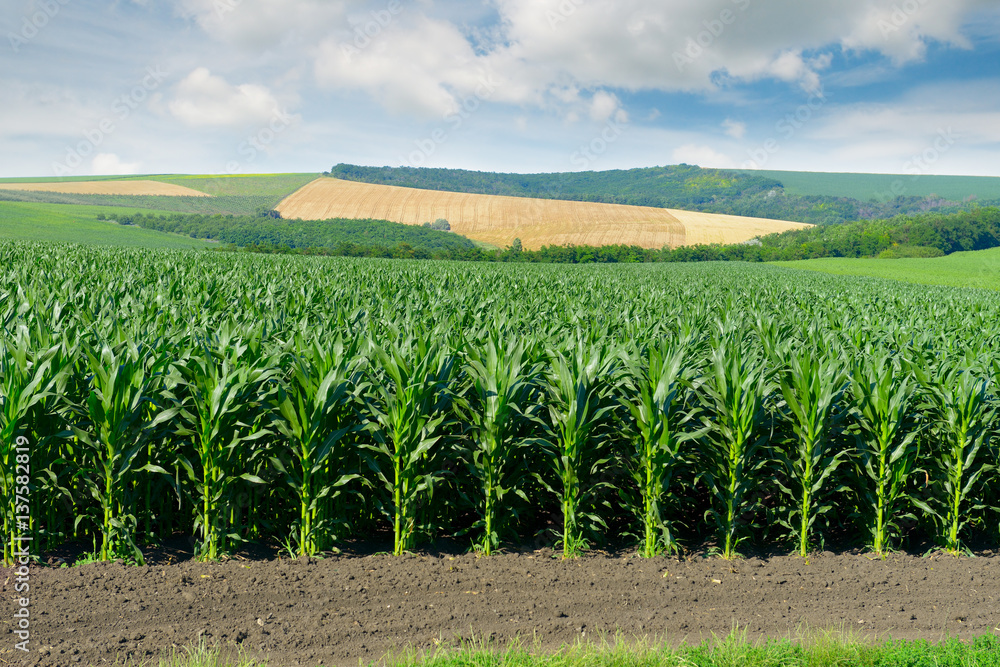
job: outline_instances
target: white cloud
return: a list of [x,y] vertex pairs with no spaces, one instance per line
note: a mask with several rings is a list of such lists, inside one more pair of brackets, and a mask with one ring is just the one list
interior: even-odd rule
[[231,85],[221,77],[213,75],[208,69],[202,67],[194,70],[178,84],[176,97],[169,103],[169,109],[174,116],[186,124],[196,127],[238,127],[266,123],[282,110],[278,101],[266,87],[254,84]]
[[396,113],[428,117],[438,117],[458,112],[466,102],[470,106],[506,96],[515,84],[499,80],[457,27],[446,21],[433,20],[423,16],[416,16],[409,27],[401,27],[398,21],[388,25],[366,41],[346,35],[341,38],[328,38],[319,46],[316,62],[316,77],[321,86],[334,90],[362,90],[376,99],[386,108]]
[[95,175],[129,175],[138,173],[141,163],[138,162],[130,163],[123,162],[118,155],[110,153],[100,153],[93,158],[91,166],[91,173]]
[[193,19],[207,33],[220,41],[244,50],[261,52],[286,44],[299,48],[307,49],[329,31],[332,25],[347,24],[345,8],[349,3],[345,0],[283,0],[279,2],[272,0],[180,0],[178,11],[182,16]]
[[889,101],[838,106],[832,103],[825,106],[823,115],[804,123],[792,141],[781,141],[781,148],[767,164],[766,168],[800,168],[811,152],[813,161],[822,163],[815,170],[893,173],[977,174],[996,174],[998,169],[984,158],[990,147],[1000,144],[1000,83],[994,78],[977,81],[929,85],[917,88],[902,97]]
[[[384,25],[376,25],[369,37],[341,25],[316,49],[316,79],[327,88],[363,90],[393,112],[440,116],[454,110],[473,90],[479,73],[486,71],[502,82],[490,100],[540,108],[576,106],[580,89],[594,91],[588,113],[593,119],[611,117],[612,90],[708,91],[732,82],[774,79],[815,92],[833,59],[827,49],[875,50],[900,63],[921,57],[927,41],[936,40],[955,45],[966,44],[961,32],[962,18],[986,0],[957,0],[948,3],[914,0],[920,11],[893,16],[902,5],[894,0],[852,0],[823,4],[786,0],[759,3],[748,0],[589,0],[585,3],[562,0],[494,0],[499,21],[492,37],[484,42],[455,22],[432,16],[412,4]],[[887,32],[887,17],[901,26]],[[297,0],[295,7],[310,4]]]
[[722,126],[726,134],[736,139],[741,139],[745,136],[747,128],[746,124],[742,122],[728,118],[723,121]]
[[736,166],[736,162],[729,156],[718,152],[710,147],[696,144],[686,144],[675,149],[672,154],[672,160],[676,163],[691,164],[707,168],[732,168]]
[[602,123],[607,121],[614,116],[620,109],[620,102],[616,95],[603,91],[598,91],[593,96],[591,100],[589,112],[590,118],[595,121]]
[[786,51],[773,60],[768,67],[766,73],[780,80],[790,83],[797,83],[804,89],[810,92],[818,90],[820,86],[820,77],[813,64],[807,64],[803,59],[800,51]]

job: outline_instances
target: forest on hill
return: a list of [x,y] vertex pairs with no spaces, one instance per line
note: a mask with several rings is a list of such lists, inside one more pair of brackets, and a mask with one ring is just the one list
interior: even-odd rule
[[647,206],[736,215],[828,225],[861,220],[889,219],[899,215],[911,215],[932,212],[959,212],[1000,202],[961,202],[926,196],[899,196],[883,201],[864,201],[845,196],[788,194],[780,181],[770,175],[702,168],[686,164],[624,170],[528,174],[496,173],[449,169],[400,167],[372,167],[338,164],[324,175],[345,180],[432,190]]

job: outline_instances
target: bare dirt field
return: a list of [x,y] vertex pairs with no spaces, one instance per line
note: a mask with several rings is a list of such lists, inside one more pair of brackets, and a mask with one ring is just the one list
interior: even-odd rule
[[[341,555],[320,560],[238,559],[213,565],[186,560],[135,567],[118,564],[93,564],[70,568],[37,568],[32,571],[32,653],[14,655],[9,612],[5,616],[0,662],[21,665],[104,665],[129,655],[140,659],[204,639],[211,644],[239,645],[253,655],[269,657],[270,665],[351,665],[378,660],[388,652],[409,646],[425,650],[471,637],[503,643],[515,637],[550,650],[578,640],[596,641],[619,632],[625,638],[644,637],[691,643],[727,634],[736,623],[752,636],[786,637],[804,629],[844,629],[872,638],[925,639],[1000,633],[1000,556],[989,553],[977,558],[894,556],[882,561],[860,553],[819,553],[808,560],[786,556],[729,562],[706,557],[639,559],[630,554],[591,554],[575,560],[556,559],[549,549],[482,558],[431,551],[396,558],[388,555]],[[8,572],[3,587],[9,609],[14,590]]]
[[420,224],[442,218],[448,220],[453,231],[469,238],[502,247],[510,245],[514,238],[520,238],[525,249],[538,249],[545,245],[602,245],[623,244],[654,248],[713,243],[739,243],[761,235],[810,226],[802,223],[623,205],[445,192],[361,183],[324,177],[310,183],[283,200],[276,208],[286,218],[321,220],[330,218],[381,219],[407,224]]
[[0,189],[39,192],[49,192],[69,194],[108,195],[143,195],[209,197],[211,195],[189,188],[172,184],[146,180],[129,180],[127,181],[81,181],[57,183],[0,183]]

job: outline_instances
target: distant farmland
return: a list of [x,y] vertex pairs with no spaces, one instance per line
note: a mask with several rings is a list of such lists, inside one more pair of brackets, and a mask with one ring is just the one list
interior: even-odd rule
[[769,177],[781,182],[787,194],[802,196],[819,196],[848,197],[863,201],[889,201],[899,196],[938,197],[954,201],[963,201],[974,199],[989,201],[1000,199],[1000,178],[992,177],[882,174],[803,172],[760,170],[745,170],[740,173]]
[[802,223],[636,206],[446,192],[362,183],[326,177],[311,182],[282,201],[276,208],[286,218],[321,220],[331,218],[383,219],[406,224],[420,224],[442,218],[449,221],[452,231],[478,241],[505,248],[518,237],[526,249],[538,249],[545,245],[586,245],[595,246],[621,244],[653,248],[716,243],[739,243],[761,235],[810,226]]
[[0,189],[33,192],[45,192],[67,194],[98,195],[126,195],[208,197],[206,193],[179,185],[149,180],[137,180],[117,181],[104,180],[98,181],[0,183]]

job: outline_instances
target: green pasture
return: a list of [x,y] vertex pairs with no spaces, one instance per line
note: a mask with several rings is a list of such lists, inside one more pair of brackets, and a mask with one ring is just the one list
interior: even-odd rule
[[954,253],[944,257],[919,259],[829,258],[773,263],[779,266],[816,271],[839,275],[866,276],[897,280],[920,284],[939,285],[955,287],[970,287],[1000,290],[1000,247],[988,250]]
[[[98,214],[109,210],[91,206],[84,206],[0,201],[0,239],[19,241],[42,241],[98,245],[172,249],[209,248],[219,245],[207,241],[128,226],[96,219]],[[124,209],[116,208],[111,210],[121,213]]]

